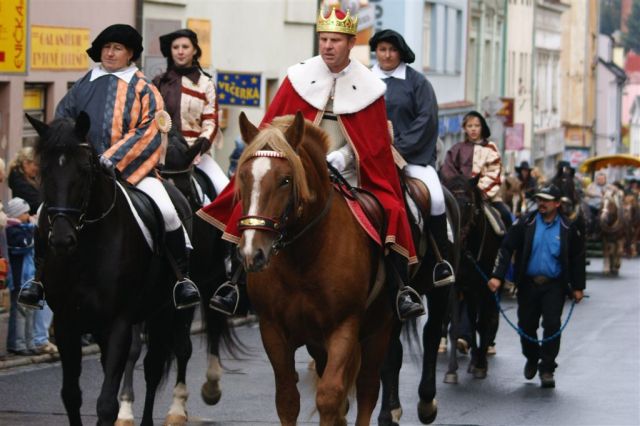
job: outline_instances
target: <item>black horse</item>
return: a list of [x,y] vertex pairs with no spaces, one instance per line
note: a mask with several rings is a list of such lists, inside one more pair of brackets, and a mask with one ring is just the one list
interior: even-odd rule
[[[161,172],[162,177],[172,183],[188,201],[193,221],[192,251],[190,257],[190,276],[197,285],[201,295],[202,307],[201,313],[206,331],[208,352],[208,364],[205,380],[201,389],[201,395],[204,402],[209,405],[216,405],[221,397],[220,381],[222,373],[219,353],[221,342],[232,354],[241,347],[228,325],[227,316],[208,308],[208,302],[216,288],[226,280],[225,255],[229,250],[225,243],[221,238],[221,232],[192,213],[200,209],[206,200],[215,198],[215,190],[208,178],[193,166],[194,160],[200,152],[203,141],[198,141],[190,147],[179,134],[172,130],[169,134],[165,164]],[[186,410],[186,367],[192,348],[190,339],[178,347],[181,352],[175,354],[177,359],[177,372],[172,407],[166,418],[166,424],[182,424],[187,421]],[[131,352],[125,371],[120,397],[121,407],[119,418],[122,422],[133,419],[131,405],[134,401],[133,380],[134,366],[141,352],[142,342],[139,336],[134,334]],[[184,326],[190,328],[193,317],[193,309],[185,317]]]
[[[462,176],[457,176],[445,182],[445,186],[451,191],[460,209],[461,226],[460,231],[460,244],[461,250],[459,267],[456,276],[456,288],[464,298],[470,324],[471,344],[471,358],[468,370],[475,378],[484,379],[488,371],[487,350],[497,333],[499,314],[493,295],[486,285],[486,278],[490,273],[495,261],[502,239],[494,230],[485,215],[482,196],[477,184],[477,178],[469,180]],[[456,345],[458,329],[455,321],[451,328],[450,337],[451,347],[449,365],[445,378],[445,383],[457,383],[457,370]],[[452,313],[452,322],[458,317],[455,306]]]
[[[432,423],[437,416],[436,385],[436,369],[438,349],[444,320],[446,316],[452,285],[433,287],[433,271],[436,257],[433,252],[427,223],[420,229],[417,224],[420,221],[413,217],[411,210],[407,207],[415,243],[421,262],[411,278],[411,285],[422,295],[427,297],[428,318],[422,333],[423,354],[422,361],[422,373],[418,391],[420,400],[417,408],[420,421],[426,424]],[[403,348],[400,336],[404,324],[396,320],[390,341],[389,348],[381,373],[382,385],[382,393],[381,410],[378,417],[378,425],[398,425],[402,412],[399,396],[399,377],[403,356]],[[458,263],[460,214],[456,201],[447,189],[443,188],[445,196],[447,218],[452,227],[454,242],[450,244],[449,251],[451,255],[449,259],[455,270]],[[417,336],[416,320],[405,323],[410,346]]]
[[[54,313],[54,325],[63,369],[62,398],[71,425],[82,425],[80,410],[82,399],[79,380],[81,370],[81,334],[91,332],[100,347],[104,378],[97,404],[98,425],[113,425],[118,413],[117,394],[130,347],[133,325],[145,321],[149,345],[144,363],[147,388],[143,424],[153,424],[152,413],[156,390],[170,363],[173,339],[167,337],[167,331],[176,325],[171,293],[175,276],[160,250],[151,251],[134,217],[113,170],[101,168],[96,154],[86,138],[90,125],[88,114],[82,112],[75,121],[68,118],[55,120],[49,125],[27,116],[41,138],[35,147],[40,163],[44,204],[40,215],[36,240],[44,256],[40,270],[47,300]],[[185,198],[175,206],[184,215],[189,211]]]

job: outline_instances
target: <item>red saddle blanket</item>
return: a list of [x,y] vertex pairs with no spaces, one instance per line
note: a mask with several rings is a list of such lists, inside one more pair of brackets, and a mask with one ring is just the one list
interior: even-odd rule
[[362,228],[377,245],[382,246],[382,238],[378,230],[366,214],[361,204],[355,199],[348,196],[336,186],[335,191],[344,198],[352,213]]

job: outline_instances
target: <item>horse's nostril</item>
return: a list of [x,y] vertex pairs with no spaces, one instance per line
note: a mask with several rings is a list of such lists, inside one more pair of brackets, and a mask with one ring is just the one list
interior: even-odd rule
[[254,257],[254,266],[259,268],[260,267],[264,266],[266,262],[266,258],[263,250],[262,249],[258,249]]

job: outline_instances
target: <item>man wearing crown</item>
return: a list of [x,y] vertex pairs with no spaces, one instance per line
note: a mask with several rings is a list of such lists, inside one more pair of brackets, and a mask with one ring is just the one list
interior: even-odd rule
[[[408,265],[417,261],[403,201],[399,177],[393,160],[384,99],[386,85],[359,62],[350,59],[349,54],[354,45],[358,18],[334,8],[327,14],[320,13],[317,23],[320,55],[294,65],[288,69],[287,75],[263,119],[261,128],[277,117],[301,111],[307,119],[322,127],[329,135],[332,143],[326,160],[343,175],[352,185],[361,187],[373,193],[384,207],[387,219],[387,233],[383,240],[387,249],[386,263],[389,277],[397,286],[395,305],[401,320],[424,314],[425,310],[417,293],[408,286]],[[230,184],[216,200],[197,214],[218,227],[223,224],[226,239],[237,241],[239,210],[237,206],[233,214],[233,184]],[[231,292],[226,287],[224,295],[216,293],[209,303],[213,309],[232,314],[237,304],[237,293],[235,283]]]

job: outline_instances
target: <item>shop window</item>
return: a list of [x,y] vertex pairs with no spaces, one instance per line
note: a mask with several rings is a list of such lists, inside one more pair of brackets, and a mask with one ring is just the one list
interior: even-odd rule
[[[24,88],[23,105],[24,112],[41,121],[47,121],[45,116],[47,86],[44,84],[37,84],[27,83]],[[34,146],[38,137],[37,133],[25,117],[23,115],[23,129],[22,146]]]

